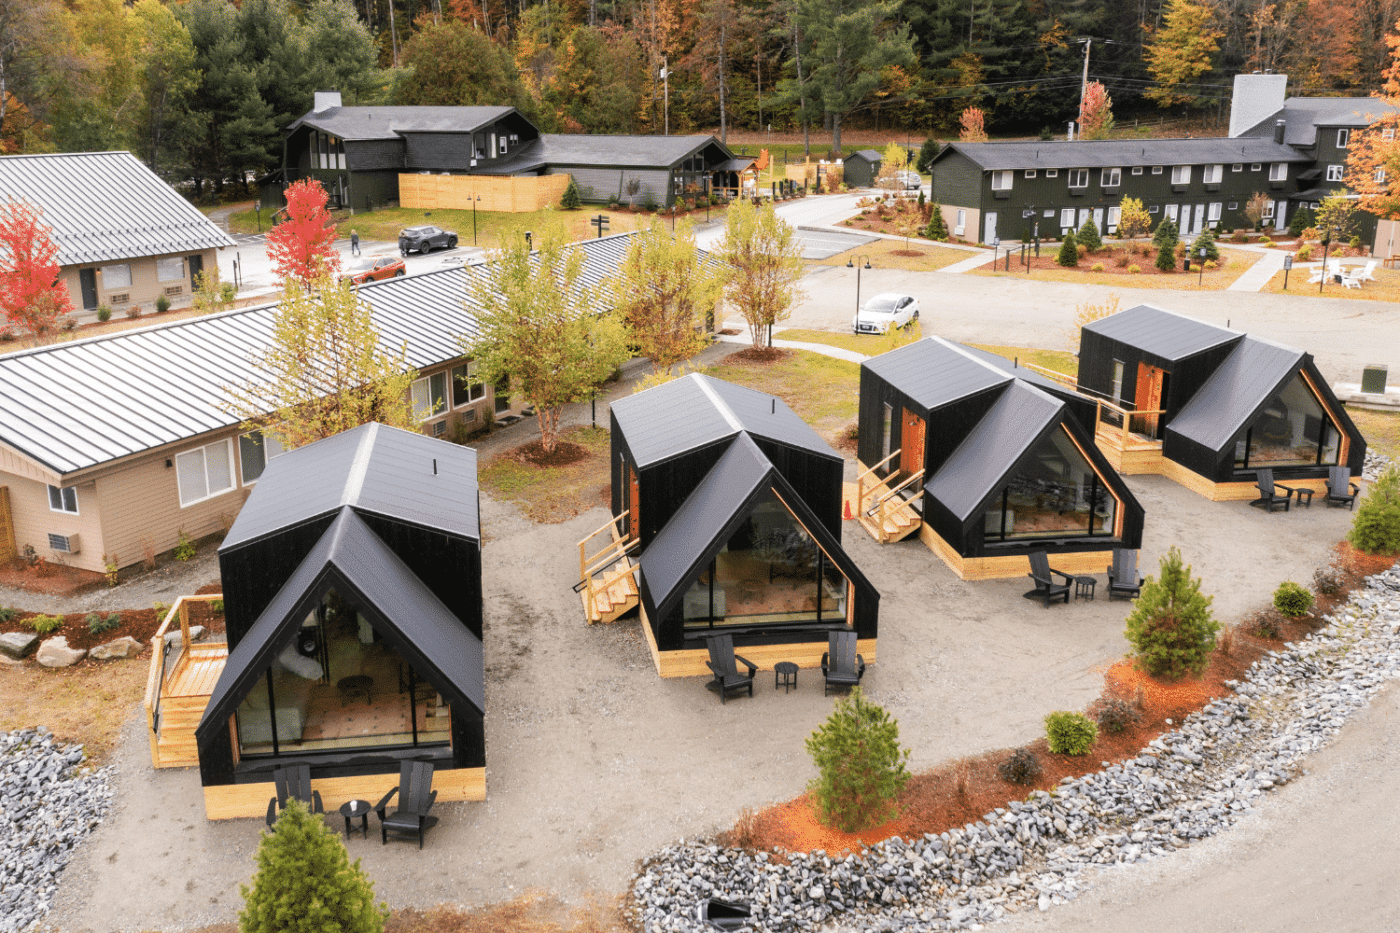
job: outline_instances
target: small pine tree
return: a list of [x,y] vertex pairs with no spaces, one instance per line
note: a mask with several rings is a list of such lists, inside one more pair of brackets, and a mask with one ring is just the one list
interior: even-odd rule
[[1157,269],[1163,273],[1172,272],[1176,267],[1176,261],[1174,247],[1171,242],[1164,242],[1159,245],[1158,254],[1155,263]]
[[927,239],[946,242],[949,238],[949,231],[942,213],[941,204],[935,202],[932,206],[930,217],[925,233]]
[[808,738],[806,746],[820,774],[810,786],[821,820],[846,832],[852,832],[886,822],[897,815],[896,798],[910,777],[907,767],[910,751],[900,748],[897,722],[880,706],[865,700],[860,687],[855,687],[848,698],[841,699],[825,723]]
[[1199,674],[1204,669],[1213,650],[1220,626],[1209,610],[1213,597],[1204,595],[1200,589],[1200,580],[1191,578],[1191,567],[1183,564],[1179,549],[1173,546],[1160,563],[1160,579],[1149,576],[1143,586],[1126,623],[1125,637],[1134,648],[1139,666],[1156,675],[1178,677],[1188,672]]
[[309,814],[305,806],[293,798],[277,820],[275,832],[264,833],[256,858],[258,869],[251,886],[240,885],[246,908],[239,915],[239,933],[321,933],[330,929],[344,933],[382,933],[389,912],[385,905],[374,903],[373,882],[362,872],[358,858],[352,865],[342,841],[322,820]]
[[1207,228],[1202,230],[1192,245],[1191,251],[1193,258],[1200,259],[1200,250],[1204,247],[1206,259],[1217,262],[1221,259],[1214,232]]
[[1056,260],[1059,265],[1066,267],[1077,267],[1079,262],[1078,246],[1075,235],[1072,231],[1065,238],[1057,255]]
[[940,146],[937,140],[930,137],[923,142],[916,160],[916,170],[921,173],[928,173],[933,159],[939,154]]
[[1315,226],[1315,217],[1313,211],[1305,206],[1296,211],[1288,225],[1288,230],[1291,235],[1296,237],[1300,235],[1304,229]]
[[1103,245],[1099,229],[1092,216],[1086,218],[1076,234],[1076,241],[1086,247],[1091,253],[1102,249]]
[[926,200],[925,195],[921,187],[917,198],[917,206],[921,214],[925,208]]
[[1165,244],[1170,247],[1174,247],[1179,238],[1176,223],[1169,218],[1164,219],[1159,223],[1153,236],[1153,245],[1160,248]]
[[566,210],[574,210],[580,208],[581,204],[581,196],[576,182],[571,175],[568,184],[561,198],[561,207]]
[[1400,466],[1391,463],[1370,487],[1357,512],[1347,539],[1357,548],[1368,553],[1379,554],[1389,554],[1400,553]]

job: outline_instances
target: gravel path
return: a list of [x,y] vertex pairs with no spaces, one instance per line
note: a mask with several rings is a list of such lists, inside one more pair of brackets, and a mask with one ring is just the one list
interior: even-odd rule
[[116,588],[100,587],[79,595],[70,597],[52,596],[14,587],[0,586],[0,605],[47,613],[67,613],[149,608],[157,601],[170,606],[178,596],[195,593],[200,587],[219,581],[217,549],[211,545],[203,548],[188,562],[172,562],[122,583]]

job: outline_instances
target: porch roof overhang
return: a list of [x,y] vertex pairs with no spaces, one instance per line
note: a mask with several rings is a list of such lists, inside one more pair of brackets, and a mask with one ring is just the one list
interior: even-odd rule
[[346,505],[229,656],[196,730],[197,744],[202,748],[215,738],[221,726],[254,687],[274,658],[293,641],[303,621],[331,588],[343,594],[395,650],[451,703],[464,703],[484,714],[484,655],[482,643],[446,608],[402,561],[374,534],[352,508]]

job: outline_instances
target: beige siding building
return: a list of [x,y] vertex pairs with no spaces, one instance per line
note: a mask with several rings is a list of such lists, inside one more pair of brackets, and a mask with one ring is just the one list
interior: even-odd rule
[[101,152],[0,157],[0,198],[26,200],[40,209],[59,247],[60,280],[70,292],[74,309],[90,311],[105,306],[118,316],[135,311],[152,312],[163,294],[174,309],[191,303],[196,277],[204,270],[217,277],[216,251],[234,243],[226,234],[129,152]]

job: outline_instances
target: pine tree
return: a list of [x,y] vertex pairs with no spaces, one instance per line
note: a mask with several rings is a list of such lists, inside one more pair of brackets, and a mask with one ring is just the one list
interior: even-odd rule
[[1206,227],[1196,238],[1192,246],[1192,254],[1199,259],[1201,254],[1200,250],[1204,248],[1206,259],[1217,262],[1220,258],[1219,251],[1213,231]]
[[928,173],[931,169],[932,160],[938,155],[940,148],[937,140],[931,137],[925,140],[921,147],[916,163],[916,170],[922,173]]
[[575,210],[581,207],[581,196],[576,182],[571,175],[569,182],[561,198],[561,207],[566,210]]
[[1077,267],[1079,263],[1078,245],[1074,233],[1067,234],[1055,259],[1059,265],[1066,267]]
[[1288,231],[1293,236],[1300,236],[1303,230],[1316,225],[1314,212],[1308,207],[1300,207],[1293,216],[1288,225]]
[[1152,674],[1178,677],[1188,672],[1199,674],[1206,666],[1220,628],[1209,609],[1214,598],[1201,593],[1199,578],[1192,579],[1190,565],[1183,566],[1180,550],[1174,545],[1160,561],[1160,578],[1148,577],[1127,620],[1125,636],[1135,650],[1138,664]]
[[1104,247],[1098,226],[1092,216],[1087,217],[1075,235],[1077,242],[1084,245],[1089,252],[1096,252]]
[[1400,553],[1400,468],[1393,464],[1384,470],[1371,486],[1357,511],[1348,539],[1357,548],[1368,553],[1389,554]]
[[1153,244],[1159,248],[1166,244],[1170,249],[1174,247],[1179,238],[1175,222],[1165,216],[1157,227],[1153,237]]
[[323,933],[329,929],[344,933],[382,933],[389,912],[386,905],[374,903],[373,883],[362,870],[358,859],[351,865],[344,845],[322,820],[309,814],[303,804],[293,798],[277,820],[275,832],[264,833],[256,858],[258,869],[251,886],[240,885],[246,906],[239,916],[239,933]]
[[932,206],[929,222],[924,235],[929,239],[937,241],[946,242],[949,238],[949,231],[942,213],[941,204],[935,202]]
[[848,833],[886,822],[897,815],[896,798],[910,777],[907,767],[910,751],[900,748],[898,724],[885,709],[864,699],[861,688],[856,686],[848,698],[841,699],[825,723],[808,738],[806,747],[820,773],[810,786],[821,820]]
[[1165,273],[1172,272],[1176,266],[1175,254],[1174,253],[1175,241],[1163,240],[1159,245],[1158,253],[1155,263],[1157,269]]

